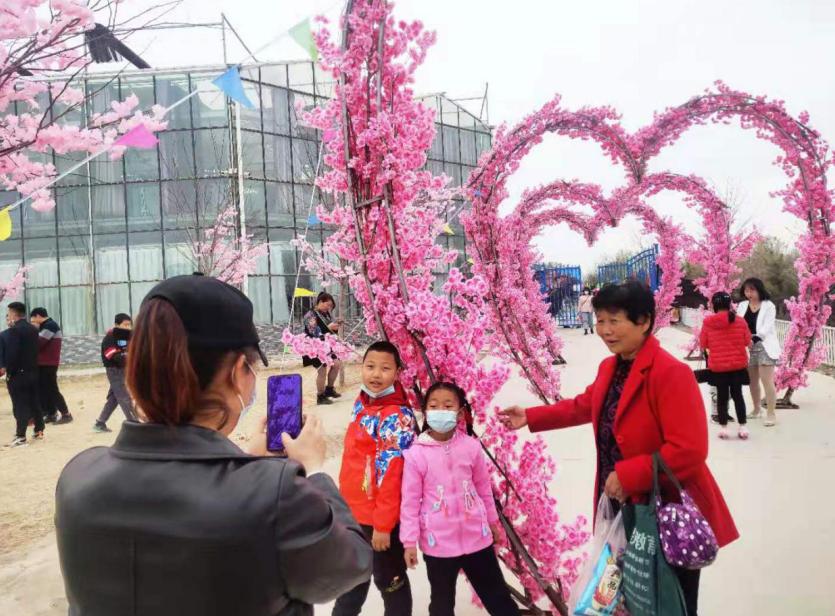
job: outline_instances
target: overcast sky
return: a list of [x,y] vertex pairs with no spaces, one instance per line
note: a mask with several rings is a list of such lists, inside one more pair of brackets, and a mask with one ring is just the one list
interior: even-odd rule
[[[624,127],[633,131],[651,121],[653,112],[685,101],[720,79],[735,88],[784,100],[790,112],[810,111],[812,126],[831,139],[835,132],[835,84],[832,61],[835,56],[835,3],[824,0],[704,0],[670,1],[597,0],[588,2],[553,0],[400,0],[394,9],[399,17],[421,20],[438,34],[438,41],[418,74],[417,92],[445,92],[452,98],[480,95],[488,82],[490,123],[515,122],[560,92],[565,106],[612,105],[622,113]],[[651,170],[700,174],[721,193],[732,190],[740,202],[740,220],[791,243],[803,229],[801,221],[780,212],[780,203],[768,194],[786,184],[782,172],[771,164],[778,152],[775,147],[734,126],[694,128],[651,164]],[[186,0],[167,20],[195,22],[218,21],[221,9],[251,48],[259,48],[308,14],[324,12],[336,19],[343,3],[332,0],[235,0]],[[561,178],[601,183],[608,191],[623,182],[623,174],[606,160],[595,145],[550,136],[530,154],[510,184],[515,197],[525,188]],[[580,237],[562,226],[549,228],[536,240],[547,259],[590,266],[623,247],[649,246],[654,240],[641,234],[638,223],[627,221],[619,229],[606,232],[595,247],[588,248]],[[194,65],[221,61],[219,34],[209,31],[195,35],[155,33],[154,46],[144,54],[154,66]],[[680,221],[695,235],[700,231],[699,219],[675,197],[659,196],[650,203]],[[258,54],[258,60],[303,59],[305,54],[287,39]],[[232,45],[230,57],[236,61],[246,54]]]

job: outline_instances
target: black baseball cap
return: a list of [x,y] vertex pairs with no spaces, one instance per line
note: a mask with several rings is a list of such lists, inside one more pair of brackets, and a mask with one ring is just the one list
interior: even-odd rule
[[253,321],[253,306],[250,300],[238,289],[215,278],[198,274],[172,277],[156,285],[147,295],[143,303],[155,298],[161,298],[171,303],[183,323],[187,333],[189,345],[207,349],[232,350],[248,347],[256,348],[264,365],[269,364],[260,344],[260,340]]

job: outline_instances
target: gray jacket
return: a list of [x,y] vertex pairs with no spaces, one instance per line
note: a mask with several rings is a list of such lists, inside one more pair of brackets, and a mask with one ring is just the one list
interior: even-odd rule
[[306,478],[300,465],[283,459],[251,457],[216,431],[193,426],[174,427],[126,422],[113,446],[87,449],[68,463],[57,482],[55,523],[70,616],[297,616],[314,614],[311,604],[327,602],[370,578],[373,551],[330,478],[322,473]]

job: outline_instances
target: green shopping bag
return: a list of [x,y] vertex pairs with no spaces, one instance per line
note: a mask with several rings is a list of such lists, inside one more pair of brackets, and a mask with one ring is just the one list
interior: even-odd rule
[[683,593],[676,575],[665,559],[661,548],[656,513],[656,495],[659,489],[658,478],[657,458],[653,456],[654,486],[647,505],[627,504],[623,507],[623,519],[626,535],[629,539],[624,556],[622,588],[623,587],[627,610],[631,616],[687,616]]

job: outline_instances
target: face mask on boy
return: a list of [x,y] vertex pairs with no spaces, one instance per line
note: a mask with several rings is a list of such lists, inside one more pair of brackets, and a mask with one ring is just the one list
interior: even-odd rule
[[375,393],[373,392],[364,385],[361,385],[361,390],[372,399],[376,399],[391,395],[396,392],[394,384],[385,389],[379,392]]
[[432,430],[439,433],[448,433],[457,427],[459,410],[426,410],[427,423]]

